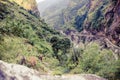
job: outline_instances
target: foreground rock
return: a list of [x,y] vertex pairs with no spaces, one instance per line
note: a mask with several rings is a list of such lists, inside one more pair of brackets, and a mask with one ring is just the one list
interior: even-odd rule
[[104,79],[98,76],[92,74],[88,74],[74,75],[68,75],[56,76],[46,75],[42,75],[38,72],[32,69],[30,69],[24,66],[15,64],[9,64],[5,62],[1,61],[0,62],[0,80],[107,80],[105,79]]
[[1,61],[0,62],[0,80],[41,80],[38,72],[32,69],[30,69],[24,66],[15,64],[9,64],[5,62]]

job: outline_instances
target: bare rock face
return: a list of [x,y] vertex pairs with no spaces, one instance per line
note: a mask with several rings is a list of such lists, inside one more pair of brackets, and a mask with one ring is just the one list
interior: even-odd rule
[[36,0],[10,0],[16,3],[25,9],[32,12],[34,14],[38,16],[40,15],[38,10]]
[[0,62],[0,80],[41,80],[38,72],[32,69],[30,69],[24,66],[15,64],[9,64],[5,62],[1,61]]
[[105,79],[100,77],[92,74],[86,74],[72,75],[65,75],[59,76],[45,75],[40,75],[40,73],[35,70],[31,69],[30,69],[27,67],[20,65],[15,64],[11,64],[1,61],[0,62],[0,80],[107,80]]
[[32,10],[37,7],[36,2],[35,0],[10,0],[15,2],[24,8],[28,10]]

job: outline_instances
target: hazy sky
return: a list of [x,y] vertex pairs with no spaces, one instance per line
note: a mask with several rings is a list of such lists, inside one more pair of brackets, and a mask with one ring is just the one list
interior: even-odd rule
[[36,0],[37,2],[38,3],[43,1],[45,0]]

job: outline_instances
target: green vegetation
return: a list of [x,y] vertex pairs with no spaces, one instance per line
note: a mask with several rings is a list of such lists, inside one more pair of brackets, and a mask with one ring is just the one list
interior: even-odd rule
[[[99,45],[95,43],[90,43],[92,44],[88,44],[85,49],[83,49],[82,53],[80,50],[79,52],[79,56],[77,56],[78,58],[78,65],[76,66],[75,67],[71,72],[72,73],[77,73],[75,74],[82,73],[87,73],[96,74],[103,77],[107,78],[111,78],[110,79],[115,77],[115,73],[120,70],[118,70],[120,67],[119,63],[118,65],[119,60],[117,61],[116,62],[114,55],[113,57],[113,52],[110,50],[105,50],[107,49],[100,50],[100,46]],[[74,62],[74,57],[72,59]],[[74,54],[73,56],[75,56]]]
[[[71,43],[69,39],[68,38],[60,39],[57,37],[52,37],[50,41],[52,43],[52,47],[54,52],[54,56],[62,63],[63,62],[66,55],[66,53],[68,53],[69,48],[70,50]],[[64,56],[64,58],[61,57]]]
[[[15,3],[11,2],[8,0],[5,1],[3,0],[1,2],[0,0],[0,5],[3,7],[0,7],[0,27],[0,52],[0,59],[8,62],[17,63],[21,62],[23,60],[28,58],[32,56],[36,57],[38,62],[33,68],[37,68],[39,67],[44,70],[43,68],[48,65],[46,65],[42,63],[38,63],[41,62],[38,57],[41,55],[48,59],[48,58],[53,59],[52,54],[54,54],[53,48],[49,42],[50,41],[52,36],[56,36],[55,35],[60,37],[60,35],[62,39],[58,41],[58,42],[55,46],[59,45],[60,50],[65,54],[66,51],[67,53],[67,49],[63,48],[65,47],[69,49],[70,47],[70,41],[66,38],[62,37],[59,33],[60,32],[55,31],[49,27],[48,26],[44,21],[39,18],[36,17],[36,15],[26,10]],[[24,60],[23,62],[26,66],[30,66],[30,64],[26,64]],[[61,42],[62,44],[62,45],[60,44]],[[57,59],[54,60],[57,61]]]
[[[0,3],[2,4],[0,5],[4,5],[5,6],[0,8],[1,14],[4,14],[2,15],[6,17],[3,17],[3,18],[0,23],[1,27],[0,25],[0,30],[1,36],[7,35],[12,36],[12,35],[15,36],[28,39],[28,41],[30,44],[38,47],[39,51],[41,51],[41,53],[47,53],[48,50],[48,52],[50,51],[49,48],[51,47],[44,46],[43,43],[48,44],[48,42],[44,41],[52,35],[60,34],[57,32],[56,32],[48,27],[46,23],[45,23],[40,19],[36,18],[36,16],[35,15],[30,13],[26,10],[19,6],[15,3],[12,3],[8,1],[4,1]],[[5,2],[6,2],[6,4],[2,3]],[[4,11],[3,9],[4,7]],[[8,13],[10,14],[7,14]]]
[[[21,7],[17,4],[9,1],[10,0],[1,0],[0,2],[0,6],[3,6],[1,7],[0,8],[0,59],[9,62],[18,63],[23,59],[19,56],[24,56],[27,60],[27,57],[33,56],[39,59],[38,56],[43,55],[43,56],[49,54],[47,53],[51,54],[53,53],[52,48],[50,45],[50,43],[48,42],[51,36],[55,35],[59,35],[59,33],[48,27],[46,23],[42,20],[41,19],[36,17],[36,15],[28,11]],[[18,55],[18,59],[17,57]],[[41,62],[40,60],[39,62]],[[41,65],[43,65],[42,63]],[[39,66],[39,63],[38,64]],[[36,66],[37,68],[37,65]]]
[[[101,51],[100,45],[99,47],[98,43],[90,43],[86,45],[83,46],[85,47],[74,48],[73,50],[75,51],[72,51],[72,48],[69,49],[71,49],[67,55],[67,59],[63,59],[65,58],[65,54],[64,57],[62,59],[62,63],[59,63],[59,60],[55,59],[54,58],[54,57],[50,59],[46,59],[46,62],[50,65],[48,66],[53,72],[51,73],[60,75],[66,73],[77,74],[88,73],[92,74],[96,74],[100,76],[104,77],[108,79],[113,80],[119,79],[119,70],[120,66],[119,64],[120,60],[116,60],[113,54],[115,54],[110,50],[106,49],[102,49]],[[60,51],[58,55],[60,56]],[[65,64],[62,64],[63,63]]]

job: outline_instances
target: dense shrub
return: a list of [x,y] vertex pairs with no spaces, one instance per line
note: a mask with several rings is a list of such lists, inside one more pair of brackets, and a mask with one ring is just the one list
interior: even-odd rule
[[[79,57],[79,62],[77,66],[78,67],[76,67],[71,71],[74,73],[87,73],[96,74],[106,78],[109,78],[114,77],[116,72],[118,71],[118,67],[119,69],[120,67],[117,60],[116,61],[113,55],[114,53],[110,50],[105,50],[107,49],[100,50],[100,46],[99,45],[94,43],[95,44],[89,44],[83,52],[82,54],[81,52],[81,57]],[[114,75],[110,75],[113,74],[114,74]]]

